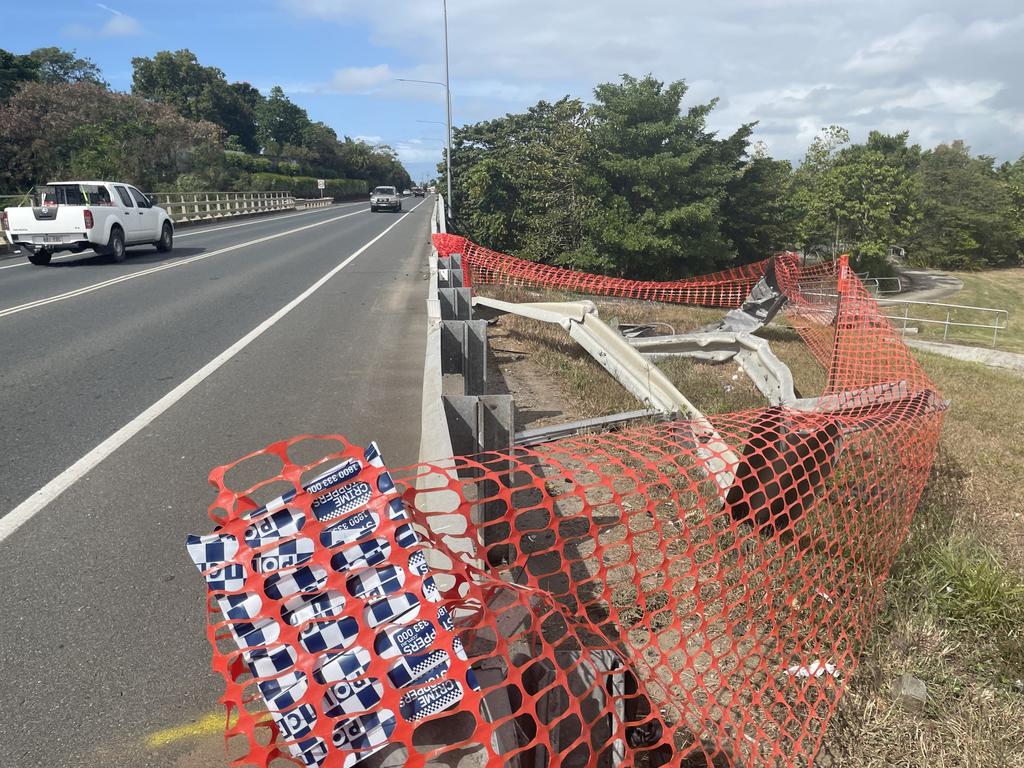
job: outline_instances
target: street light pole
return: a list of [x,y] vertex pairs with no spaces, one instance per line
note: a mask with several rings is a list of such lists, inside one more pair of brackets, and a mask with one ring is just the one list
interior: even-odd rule
[[406,78],[395,78],[399,81],[433,84],[443,86],[446,92],[446,110],[447,116],[446,125],[447,129],[446,154],[447,200],[448,217],[452,216],[453,209],[452,202],[452,173],[451,166],[452,144],[452,115],[449,64],[448,37],[447,4],[446,0],[442,0],[444,31],[444,54],[445,82]]
[[445,72],[445,83],[447,107],[447,150],[446,157],[447,195],[448,217],[451,218],[453,209],[452,200],[452,181],[451,166],[452,144],[452,115],[449,68],[448,31],[446,0],[442,0],[444,25],[444,50]]

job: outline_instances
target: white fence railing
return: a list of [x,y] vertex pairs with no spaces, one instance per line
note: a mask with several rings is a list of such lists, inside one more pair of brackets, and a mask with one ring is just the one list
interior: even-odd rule
[[321,208],[326,207],[333,204],[334,198],[328,197],[323,198],[310,198],[306,199],[298,198],[294,200],[296,209],[299,210]]
[[296,209],[296,199],[287,191],[255,191],[251,192],[199,192],[191,193],[161,192],[153,193],[149,196],[159,205],[167,210],[173,220],[177,222],[185,222],[213,220],[229,217]]
[[948,341],[951,333],[956,334],[959,329],[970,329],[992,333],[991,347],[995,348],[998,338],[998,333],[1007,329],[1009,312],[1004,309],[896,299],[879,298],[877,301],[882,312],[898,327],[906,334],[911,326],[917,327],[921,324],[937,328],[941,326],[943,330],[942,341]]

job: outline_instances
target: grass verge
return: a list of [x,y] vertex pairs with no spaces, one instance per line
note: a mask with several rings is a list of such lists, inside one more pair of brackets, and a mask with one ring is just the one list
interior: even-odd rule
[[[995,348],[1024,354],[1024,318],[1018,309],[1024,306],[1024,267],[965,273],[950,273],[962,281],[964,286],[958,293],[940,301],[956,305],[1004,309],[1008,311],[1007,329],[998,333]],[[991,330],[962,327],[950,327],[949,342],[986,347],[992,346],[993,334]],[[993,324],[993,315],[970,310],[952,310],[950,318],[953,322],[959,322]],[[918,328],[917,338],[930,341],[943,341],[944,325],[931,323],[917,323],[910,321],[908,325]],[[946,316],[946,310],[936,307],[913,307],[910,315],[942,322]],[[896,305],[886,309],[886,313],[894,317],[902,314],[902,308]]]

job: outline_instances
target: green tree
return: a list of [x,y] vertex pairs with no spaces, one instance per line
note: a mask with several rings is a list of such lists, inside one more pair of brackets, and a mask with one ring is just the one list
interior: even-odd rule
[[830,126],[815,139],[795,176],[796,189],[793,200],[800,214],[798,234],[804,247],[827,247],[835,254],[841,251],[852,251],[858,267],[880,275],[888,272],[887,254],[890,246],[907,244],[916,230],[920,217],[917,169],[920,162],[920,147],[907,144],[909,134],[905,132],[893,135],[872,132],[865,144],[848,144],[848,133],[839,126]]
[[651,76],[639,79],[624,74],[620,83],[599,85],[595,90],[596,101],[590,112],[593,121],[590,175],[595,214],[587,223],[594,250],[615,265],[616,273],[644,278],[665,279],[710,271],[730,260],[735,253],[723,232],[722,209],[730,182],[740,170],[752,127],[746,124],[726,139],[719,139],[707,127],[707,118],[717,102],[713,101],[681,111],[681,102],[688,87],[680,80],[666,87]]
[[919,179],[923,212],[923,220],[915,235],[911,257],[915,263],[949,268],[970,269],[1011,263],[1017,260],[1020,250],[1020,223],[1014,220],[1014,195],[1009,173],[1003,174],[995,169],[993,158],[984,156],[973,157],[965,142],[958,140],[949,145],[941,144],[921,157]]
[[[587,169],[585,161],[589,146],[587,110],[581,101],[567,97],[555,103],[541,102],[522,113],[455,129],[453,139],[453,172],[456,182],[453,192],[460,222],[476,238],[496,248],[514,251],[527,258],[582,268],[607,268],[595,256],[586,237],[585,223],[590,213],[591,199],[585,191]],[[446,186],[445,169],[442,162],[440,187]]]
[[70,83],[86,81],[105,86],[107,85],[98,66],[88,58],[79,58],[74,50],[68,51],[55,47],[43,47],[31,51],[27,56],[38,63],[38,79],[43,82],[50,83]]
[[254,99],[259,92],[246,83],[229,84],[220,68],[202,66],[193,52],[185,49],[174,52],[160,51],[153,58],[137,57],[132,59],[133,71],[132,94],[174,107],[185,118],[212,122],[224,128],[228,136],[234,136],[236,144],[250,151],[257,150],[256,114],[262,105]]
[[286,145],[301,145],[303,134],[311,123],[305,110],[292,102],[285,94],[281,86],[273,86],[269,95],[259,106],[256,112],[257,129],[257,138],[260,144],[270,154],[280,154]]
[[38,82],[25,84],[6,104],[0,106],[0,189],[23,190],[35,183],[62,176],[122,178],[149,190],[171,185],[182,173],[196,173],[214,188],[226,184],[222,162],[221,129],[211,123],[186,120],[170,107],[122,93],[113,93],[96,83],[84,82],[51,84]]
[[1019,263],[1024,262],[1024,154],[1014,164],[1006,163],[1000,168],[1000,176],[1007,190],[1003,216],[1009,221],[1015,241],[1016,261]]
[[849,132],[841,126],[833,125],[822,130],[812,142],[794,176],[793,202],[798,212],[797,238],[800,243],[806,248],[827,246],[835,256],[840,244],[841,206],[844,197],[841,190],[842,178],[836,167],[839,150],[849,142]]
[[774,253],[791,247],[795,241],[798,212],[792,195],[793,171],[790,162],[775,160],[762,153],[751,157],[728,184],[722,211],[723,216],[722,233],[733,245],[741,262],[751,262],[763,259]]
[[39,63],[30,56],[18,55],[0,48],[0,101],[4,101],[10,98],[24,83],[39,80]]

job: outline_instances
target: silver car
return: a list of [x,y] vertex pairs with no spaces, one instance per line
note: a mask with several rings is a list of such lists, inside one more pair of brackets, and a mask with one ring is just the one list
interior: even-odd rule
[[402,201],[395,187],[391,186],[378,186],[372,192],[370,198],[370,208],[371,212],[376,212],[385,209],[400,212],[402,209]]

